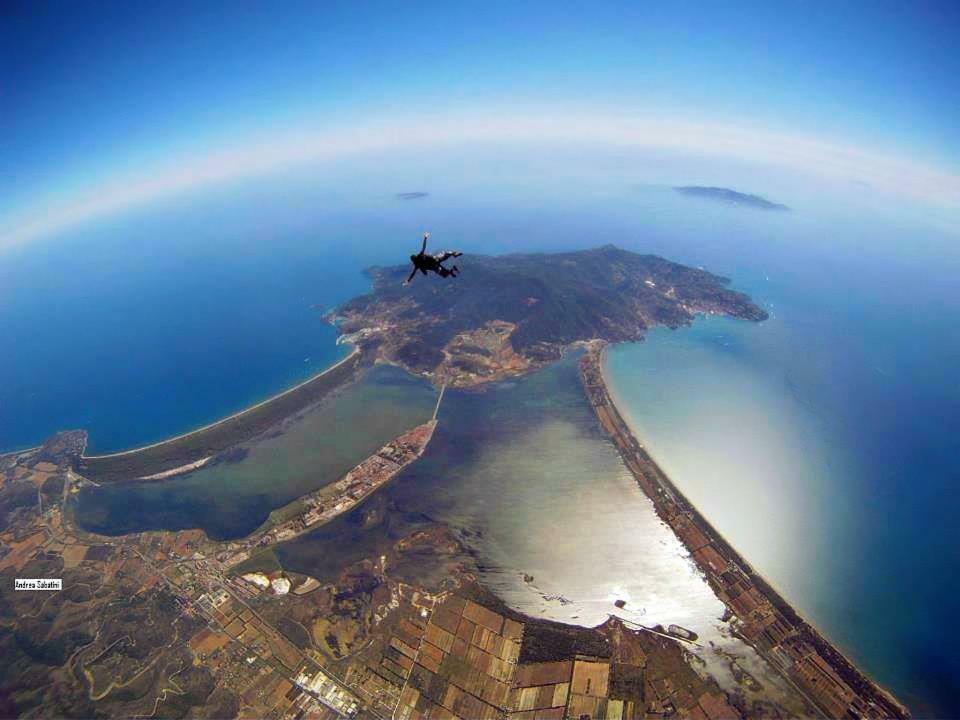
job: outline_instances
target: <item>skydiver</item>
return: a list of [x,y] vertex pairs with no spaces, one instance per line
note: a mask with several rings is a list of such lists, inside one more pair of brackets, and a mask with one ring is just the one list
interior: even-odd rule
[[426,276],[429,272],[433,272],[444,278],[452,276],[456,278],[460,269],[455,265],[448,269],[441,264],[449,259],[461,256],[462,252],[452,251],[446,251],[433,255],[427,255],[426,250],[427,244],[430,233],[426,232],[423,237],[422,247],[419,254],[409,256],[414,267],[404,284],[409,284],[414,278],[418,270]]

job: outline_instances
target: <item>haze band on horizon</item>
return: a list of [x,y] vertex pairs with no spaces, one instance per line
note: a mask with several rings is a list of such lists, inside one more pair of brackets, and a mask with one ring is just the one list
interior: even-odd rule
[[[960,658],[943,635],[960,614],[956,471],[960,341],[960,4],[810,1],[522,3],[191,2],[21,3],[0,10],[0,330],[0,451],[35,445],[66,427],[45,450],[67,477],[50,477],[39,455],[1,456],[0,519],[8,524],[0,563],[62,565],[67,604],[28,605],[38,594],[20,592],[2,660],[0,715],[24,713],[132,715],[171,714],[147,695],[137,708],[127,685],[102,698],[78,670],[102,648],[73,651],[125,604],[85,607],[75,580],[111,563],[109,539],[90,552],[58,535],[73,522],[136,549],[140,540],[240,536],[363,460],[435,411],[436,389],[382,361],[319,405],[337,372],[316,376],[347,353],[324,311],[370,293],[369,267],[402,264],[422,232],[464,252],[463,273],[443,291],[466,292],[484,258],[545,256],[610,245],[715,273],[752,298],[767,319],[757,326],[709,316],[611,348],[590,391],[630,427],[612,442],[639,443],[708,523],[846,655],[922,717],[960,714]],[[540,370],[471,394],[448,386],[436,438],[425,454],[360,509],[275,550],[284,569],[340,583],[344,562],[371,560],[377,574],[395,571],[397,539],[423,526],[407,510],[460,530],[503,600],[541,617],[587,625],[621,610],[640,624],[677,624],[701,634],[704,656],[730,682],[763,701],[780,671],[744,656],[745,685],[726,651],[742,646],[706,576],[727,562],[707,551],[678,515],[669,529],[629,471],[643,457],[622,457],[599,429],[571,352]],[[519,362],[513,351],[533,337],[501,304],[543,310],[548,328],[595,317],[622,342],[632,298],[604,299],[594,285],[574,310],[556,272],[512,285],[477,302],[504,323],[459,339],[465,371]],[[433,325],[417,332],[439,342],[425,354],[415,332],[390,346],[414,368],[443,355],[448,339]],[[103,482],[73,492],[77,474],[97,483],[95,463],[68,469],[87,434]],[[672,278],[643,276],[630,288],[638,297],[679,292]],[[101,667],[108,683],[128,650],[121,642]],[[422,276],[399,301],[436,288]],[[655,301],[632,320],[666,319]],[[206,429],[135,453],[114,454],[192,431]],[[51,670],[60,650],[79,673]],[[151,603],[163,587],[138,592],[121,594]],[[322,651],[328,629],[306,625]],[[316,411],[286,415],[297,397]],[[204,668],[187,661],[178,683]],[[136,457],[164,462],[133,472]],[[398,564],[425,569],[419,552]],[[241,679],[251,666],[237,653]],[[61,577],[39,569],[23,577]],[[193,691],[166,700],[187,704]]]
[[[277,139],[266,136],[248,138],[242,145],[216,147],[116,179],[109,178],[100,186],[79,192],[76,197],[49,199],[28,212],[0,218],[0,250],[67,231],[73,226],[187,192],[213,188],[218,185],[313,165],[323,174],[325,165],[344,158],[400,149],[427,154],[458,145],[468,153],[479,148],[508,156],[514,144],[600,145],[629,152],[668,151],[735,161],[757,166],[773,164],[812,182],[829,182],[839,193],[861,194],[865,185],[882,195],[898,197],[947,213],[947,218],[960,219],[960,175],[879,152],[738,126],[674,122],[621,113],[604,116],[567,115],[562,108],[547,108],[534,115],[511,116],[507,110],[481,115],[452,115],[439,122],[413,118],[358,130],[327,126],[322,129],[286,128]],[[668,176],[658,180],[670,185]]]

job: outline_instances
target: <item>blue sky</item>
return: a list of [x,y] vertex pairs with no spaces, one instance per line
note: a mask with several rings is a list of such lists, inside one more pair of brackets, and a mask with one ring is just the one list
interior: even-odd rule
[[616,113],[623,107],[675,120],[715,122],[865,148],[910,159],[955,175],[960,172],[960,7],[957,2],[729,3],[407,3],[69,2],[4,2],[0,19],[0,217],[31,210],[50,197],[68,198],[153,165],[204,153],[207,148],[269,134],[310,120],[343,125],[398,115],[427,123],[433,115],[451,111],[475,121],[501,117],[513,107],[549,107],[551,113]]

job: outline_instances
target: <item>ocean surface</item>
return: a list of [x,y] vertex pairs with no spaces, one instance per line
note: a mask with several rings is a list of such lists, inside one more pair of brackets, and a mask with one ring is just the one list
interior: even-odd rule
[[[468,567],[476,568],[481,582],[516,609],[535,616],[594,627],[612,614],[649,627],[677,623],[699,634],[700,644],[694,648],[720,683],[735,687],[731,659],[761,683],[768,697],[785,697],[784,682],[720,620],[725,610],[669,528],[663,524],[599,426],[579,382],[575,354],[536,373],[478,391],[447,389],[440,409],[438,428],[424,456],[377,495],[377,509],[363,506],[312,533],[280,546],[275,552],[284,568],[334,582],[345,562],[370,557],[429,520],[450,525],[470,552]],[[399,572],[437,574],[445,566],[431,559]],[[370,522],[371,514],[384,514],[383,522]],[[613,603],[625,601],[622,610]]]
[[200,527],[213,539],[228,540],[249,534],[265,521],[271,511],[338,479],[390,440],[431,417],[438,394],[429,384],[393,367],[376,367],[360,381],[351,383],[318,405],[285,422],[267,437],[241,446],[229,461],[208,466],[187,475],[156,481],[85,488],[78,497],[76,521],[90,531],[111,535],[158,529],[173,530]]
[[[653,332],[646,342],[613,349],[607,370],[626,413],[649,450],[717,526],[792,602],[869,671],[924,715],[955,715],[960,709],[955,682],[960,666],[946,638],[960,609],[956,439],[960,423],[959,252],[955,240],[919,220],[802,196],[770,196],[795,207],[792,213],[769,213],[680,197],[668,188],[599,180],[589,185],[501,178],[495,186],[431,188],[431,197],[401,202],[383,187],[351,185],[318,200],[307,190],[253,188],[114,220],[70,238],[10,253],[0,262],[0,324],[9,338],[28,338],[0,357],[0,449],[31,446],[59,428],[87,427],[94,451],[118,450],[190,429],[272,394],[342,356],[321,310],[365,290],[362,266],[405,259],[420,230],[431,229],[437,245],[484,253],[583,248],[608,243],[655,253],[728,276],[770,311],[772,319],[759,325],[705,317],[686,330]],[[666,592],[656,601],[650,589],[684,576],[663,557],[678,557],[664,537],[662,575],[630,554],[648,549],[657,529],[621,527],[621,505],[642,501],[605,443],[574,422],[557,420],[502,435],[479,429],[482,449],[463,436],[449,445],[440,431],[427,461],[451,468],[449,497],[439,490],[426,499],[435,515],[484,529],[484,555],[502,592],[547,614],[569,608],[541,596],[560,593],[581,604],[577,620],[591,622],[619,591],[653,618],[658,613],[697,613],[698,599]],[[234,487],[257,482],[238,478],[245,461],[208,469],[218,484],[183,478],[178,509],[161,522],[175,528],[201,522],[212,501],[228,518],[247,514],[230,506]],[[459,403],[480,403],[470,418],[476,428],[517,414],[508,389],[445,401],[451,426]],[[298,494],[304,481],[271,472],[260,477],[270,504]],[[590,523],[579,543],[550,535],[560,524],[535,519],[550,516]],[[157,507],[119,494],[99,523],[117,528],[125,505]],[[557,395],[547,417],[573,417],[578,410]],[[544,465],[545,458],[583,458],[574,477],[563,477],[565,463]],[[606,568],[588,594],[577,576]],[[246,518],[213,531],[228,536],[254,520]],[[536,533],[509,531],[518,522],[539,527]],[[535,575],[535,590],[515,579],[525,572]],[[391,492],[417,485],[405,477]],[[144,511],[136,522],[159,524]],[[476,454],[467,465],[460,451]],[[362,202],[343,198],[365,192]]]

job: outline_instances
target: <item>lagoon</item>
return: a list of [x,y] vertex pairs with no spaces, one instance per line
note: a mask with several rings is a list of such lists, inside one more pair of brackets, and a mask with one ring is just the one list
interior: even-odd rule
[[[795,606],[922,715],[952,715],[960,706],[954,685],[960,666],[941,635],[960,611],[955,442],[960,414],[958,294],[960,255],[949,237],[919,219],[817,205],[812,198],[783,198],[795,211],[776,215],[691,201],[666,188],[632,186],[599,179],[589,193],[502,186],[492,193],[454,191],[404,203],[385,193],[360,208],[302,219],[298,228],[231,230],[220,238],[204,230],[210,208],[186,216],[174,236],[161,221],[149,233],[132,220],[99,230],[69,267],[57,262],[68,246],[35,248],[0,265],[0,321],[18,337],[31,337],[0,360],[0,396],[0,445],[6,448],[35,444],[59,427],[89,427],[93,451],[117,450],[182,432],[240,409],[328,365],[340,355],[320,309],[366,290],[360,268],[395,253],[397,228],[431,228],[435,237],[469,252],[560,250],[612,243],[723,273],[772,313],[769,322],[753,326],[710,317],[678,332],[655,330],[646,342],[612,350],[608,375],[637,434],[682,489]],[[224,473],[209,492],[192,476],[144,491],[171,499],[168,527],[200,525],[209,507],[223,507],[222,536],[243,531],[263,509],[311,483],[232,479],[240,464],[209,469]],[[519,485],[510,495],[523,507],[534,480],[564,483],[562,476],[543,478],[537,447],[575,448],[591,474],[615,477],[616,464],[572,423],[562,420],[494,439],[483,466],[497,488]],[[535,538],[515,538],[488,543],[489,565],[532,574],[544,583],[561,559],[538,558]],[[460,498],[463,523],[497,523],[486,517],[496,506],[468,485]],[[612,482],[579,500],[586,508],[635,490]],[[132,514],[128,526],[102,519],[102,528],[132,528],[150,518]],[[477,400],[476,413],[496,410],[499,401]],[[576,412],[557,396],[556,413]],[[254,216],[230,205],[229,217]],[[207,242],[194,245],[187,239],[203,232]],[[529,557],[514,566],[495,559]],[[430,501],[439,515],[443,491]],[[194,482],[194,494],[172,488]],[[457,442],[482,455],[468,438]],[[250,487],[235,497],[231,487]]]

